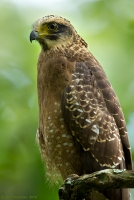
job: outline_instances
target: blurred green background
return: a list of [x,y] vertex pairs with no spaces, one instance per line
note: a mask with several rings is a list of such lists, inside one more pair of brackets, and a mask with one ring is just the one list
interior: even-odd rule
[[[102,1],[92,0],[81,0],[73,1],[69,0],[63,1],[59,0],[41,1],[28,0],[23,2],[19,1],[4,1],[0,0],[0,199],[7,199],[11,200],[18,199],[58,200],[57,192],[58,187],[52,188],[46,183],[44,173],[44,167],[41,160],[38,146],[35,141],[36,130],[38,125],[38,107],[36,83],[36,75],[37,77],[36,66],[37,60],[40,49],[39,44],[33,41],[32,45],[29,41],[29,35],[32,29],[32,24],[39,18],[48,14],[55,14],[60,15],[70,20],[78,32],[86,41],[89,45],[89,49],[102,65],[120,100],[127,123],[132,150],[134,156],[134,66],[134,0],[108,0]],[[132,189],[132,200],[134,200],[134,195]]]

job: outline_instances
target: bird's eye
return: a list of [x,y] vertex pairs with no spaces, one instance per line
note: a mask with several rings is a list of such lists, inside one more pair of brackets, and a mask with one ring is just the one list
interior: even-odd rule
[[51,23],[49,24],[48,25],[48,30],[53,31],[57,31],[58,27],[57,23]]

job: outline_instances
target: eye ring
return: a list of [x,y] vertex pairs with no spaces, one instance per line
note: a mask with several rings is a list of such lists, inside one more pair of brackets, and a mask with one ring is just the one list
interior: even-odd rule
[[58,29],[58,24],[53,22],[54,23],[49,23],[48,26],[48,30],[51,31],[57,31]]

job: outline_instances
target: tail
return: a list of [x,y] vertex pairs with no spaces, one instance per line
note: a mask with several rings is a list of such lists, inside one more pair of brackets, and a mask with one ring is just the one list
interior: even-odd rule
[[108,190],[103,193],[107,198],[109,200],[130,200],[130,189],[126,188],[127,189],[120,189]]
[[[93,191],[91,195],[88,196],[86,200],[130,200],[130,189],[128,188],[125,188],[121,189],[117,189],[101,190],[97,192],[98,191]],[[89,174],[94,172],[92,171],[99,171],[97,170],[107,169],[105,168],[101,168],[99,165],[91,155],[90,152],[84,152],[84,154],[82,156],[83,162],[83,166],[85,170],[82,174],[87,173]],[[122,159],[122,162],[115,168],[120,169],[126,169],[126,164],[124,159]],[[131,170],[131,164],[130,167],[127,169]],[[89,163],[87,162],[90,161]],[[85,166],[84,164],[85,162]]]

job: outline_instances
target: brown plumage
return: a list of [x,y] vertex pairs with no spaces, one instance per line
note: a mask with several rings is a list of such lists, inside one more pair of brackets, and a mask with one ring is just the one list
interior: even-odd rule
[[[48,178],[54,180],[58,180],[60,176],[64,179],[71,174],[76,174],[80,175],[96,171],[107,168],[132,169],[131,154],[126,125],[120,104],[116,95],[106,76],[104,71],[98,62],[88,50],[86,42],[79,36],[69,21],[61,17],[51,15],[42,18],[36,21],[33,27],[33,30],[30,35],[30,41],[37,40],[41,46],[41,50],[38,61],[38,88],[39,110],[39,125],[37,135],[39,142],[41,155],[46,164]],[[129,200],[129,189],[117,189],[119,190],[101,191],[109,200]],[[93,199],[93,197],[89,197],[89,199]]]

